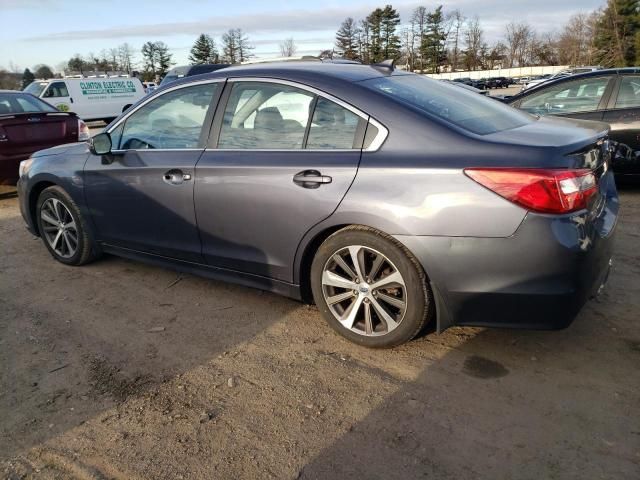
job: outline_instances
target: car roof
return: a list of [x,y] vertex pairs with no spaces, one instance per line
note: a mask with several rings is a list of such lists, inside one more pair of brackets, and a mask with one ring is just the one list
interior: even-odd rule
[[507,103],[511,103],[532,93],[548,87],[552,85],[568,82],[585,78],[612,75],[640,73],[640,67],[625,67],[621,68],[617,68],[603,69],[581,73],[564,76],[549,80],[538,84],[508,99]]
[[[333,63],[317,61],[292,61],[288,62],[259,63],[232,66],[213,72],[185,78],[179,80],[180,83],[188,83],[194,81],[199,81],[210,78],[231,77],[270,77],[302,81],[311,77],[321,77],[339,79],[350,82],[355,82],[368,79],[392,75],[408,75],[408,72],[393,69],[381,66],[352,63]],[[176,81],[169,85],[177,85]]]

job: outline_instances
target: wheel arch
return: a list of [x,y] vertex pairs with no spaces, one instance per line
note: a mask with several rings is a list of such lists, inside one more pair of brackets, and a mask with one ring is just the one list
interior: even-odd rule
[[38,199],[41,193],[47,188],[54,186],[60,186],[58,183],[54,182],[50,179],[44,179],[46,180],[41,180],[34,184],[31,188],[28,195],[28,213],[35,233],[40,237],[39,225],[37,221],[37,205]]

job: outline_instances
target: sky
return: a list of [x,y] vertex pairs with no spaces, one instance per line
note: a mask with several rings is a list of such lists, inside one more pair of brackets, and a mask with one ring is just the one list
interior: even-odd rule
[[316,2],[306,0],[224,0],[0,0],[0,67],[19,71],[44,63],[55,68],[75,54],[99,53],[127,41],[137,51],[134,61],[141,62],[140,47],[146,41],[162,41],[169,45],[176,65],[188,63],[189,51],[199,33],[208,33],[219,43],[222,33],[231,28],[242,28],[248,35],[257,57],[279,56],[279,43],[286,38],[294,38],[299,55],[317,55],[321,50],[333,48],[336,30],[348,15],[358,20],[377,7],[390,3],[399,11],[403,24],[408,22],[412,10],[420,4],[430,10],[443,3],[445,12],[458,9],[467,17],[478,16],[485,33],[486,40],[492,42],[503,38],[505,26],[511,22],[527,22],[540,32],[557,32],[572,14],[594,10],[603,6],[606,0],[481,0],[402,1],[324,0]]

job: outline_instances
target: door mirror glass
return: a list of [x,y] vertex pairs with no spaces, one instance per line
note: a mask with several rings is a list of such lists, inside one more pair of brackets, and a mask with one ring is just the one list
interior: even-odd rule
[[105,155],[111,152],[112,146],[112,142],[109,133],[104,133],[100,133],[96,135],[89,140],[89,147],[91,152],[95,155]]

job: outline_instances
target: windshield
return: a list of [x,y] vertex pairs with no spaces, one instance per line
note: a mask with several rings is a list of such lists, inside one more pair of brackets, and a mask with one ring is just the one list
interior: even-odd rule
[[42,112],[59,112],[54,107],[39,99],[31,95],[17,92],[15,93],[0,93],[0,115]]
[[395,99],[411,107],[419,109],[429,115],[445,121],[475,134],[484,135],[519,127],[532,122],[535,118],[530,115],[519,111],[496,100],[450,85],[445,84],[419,75],[407,74],[375,78],[362,81],[361,84],[372,90],[379,92]]
[[33,82],[24,89],[25,92],[30,93],[35,96],[39,97],[48,84],[48,82],[40,82],[37,81]]

